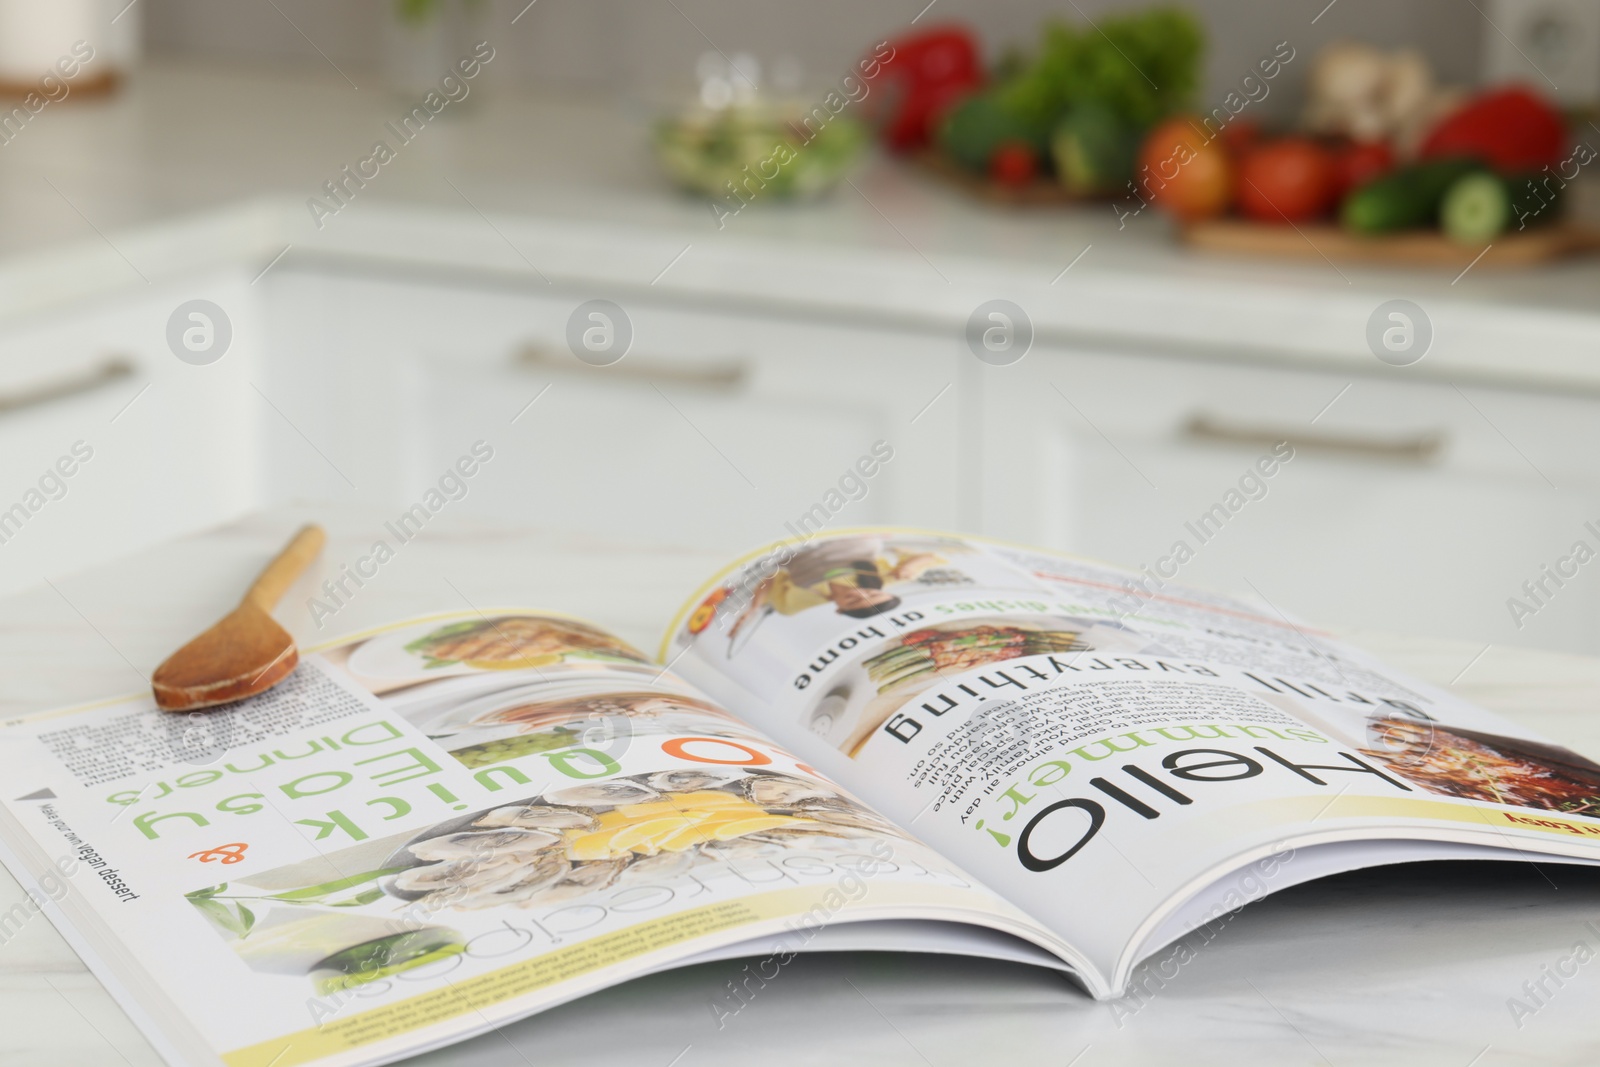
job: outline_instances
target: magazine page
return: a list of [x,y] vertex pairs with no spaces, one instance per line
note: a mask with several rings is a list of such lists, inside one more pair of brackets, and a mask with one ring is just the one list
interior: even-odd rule
[[[1152,571],[1130,572],[1053,553],[917,530],[865,528],[769,546],[726,569],[693,597],[664,640],[663,659],[1057,932],[1091,959],[1106,995],[1122,989],[1135,962],[1211,918],[1294,882],[1361,865],[1500,849],[1592,860],[1600,855],[1600,765],[1433,688],[1398,676],[1371,658],[1266,607],[1181,587]],[[1402,849],[1326,849],[1338,842],[1411,842]]]
[[430,617],[359,635],[307,655],[285,683],[247,701],[208,712],[162,713],[147,695],[15,720],[0,727],[0,776],[7,784],[0,834],[12,870],[172,1063],[259,1067],[376,1064],[465,1037],[541,1008],[677,962],[751,952],[772,972],[816,939],[842,948],[874,944],[872,937],[839,937],[840,924],[891,920],[887,943],[902,943],[907,922],[959,921],[997,933],[930,947],[981,953],[994,937],[1053,941],[1013,907],[681,679],[606,632],[574,618],[520,611]]

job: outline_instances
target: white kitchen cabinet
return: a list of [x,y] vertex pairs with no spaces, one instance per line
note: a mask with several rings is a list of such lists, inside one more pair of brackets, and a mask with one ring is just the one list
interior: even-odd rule
[[[1545,575],[1581,538],[1600,551],[1600,474],[1600,398],[1456,386],[1380,365],[1356,374],[1102,352],[1043,342],[1012,367],[981,365],[950,330],[661,299],[645,288],[616,293],[573,291],[493,277],[338,272],[314,264],[276,270],[266,283],[271,360],[259,383],[275,408],[262,428],[264,497],[358,499],[401,513],[480,440],[496,455],[446,507],[459,514],[512,519],[599,539],[623,530],[732,553],[789,534],[802,515],[822,504],[830,528],[881,522],[974,530],[1132,565],[1155,564],[1183,539],[1194,553],[1170,579],[1260,596],[1288,614],[1325,623],[1600,652],[1600,560],[1556,587]],[[567,350],[567,319],[578,305],[600,295],[624,306],[635,332],[630,354],[611,367],[587,367]],[[1297,454],[1203,541],[1190,524],[1231,499],[1262,455],[1281,437],[1294,442]],[[895,451],[857,501],[828,496],[844,473],[880,439]],[[1538,609],[1515,625],[1508,599]]]
[[[1182,540],[1193,553],[1174,580],[1254,594],[1289,614],[1316,622],[1600,652],[1600,561],[1581,568],[1559,588],[1547,578],[1542,607],[1522,590],[1581,539],[1600,550],[1600,537],[1583,525],[1600,517],[1600,398],[1535,395],[1422,381],[1403,370],[1380,367],[1373,374],[1341,375],[1045,348],[1010,366],[978,370],[984,397],[984,527],[994,535],[1061,548],[1137,567],[1158,564]],[[1249,498],[1229,495],[1278,438],[1294,442],[1295,456]],[[1538,609],[1516,626],[1506,601],[1513,596]],[[1237,511],[1198,527],[1202,514],[1230,502]]]
[[[615,297],[633,324],[632,349],[614,366],[592,367],[573,357],[566,344],[567,318],[593,294],[458,280],[350,276],[299,269],[272,278],[273,388],[321,455],[304,448],[273,476],[270,491],[284,497],[312,491],[363,497],[398,510],[415,501],[477,440],[489,442],[496,454],[451,509],[601,536],[630,531],[668,542],[714,546],[732,552],[782,537],[809,512],[836,527],[890,521],[937,526],[958,525],[962,495],[956,490],[963,432],[954,393],[958,352],[914,334],[671,304],[637,293]],[[867,480],[849,476],[880,440],[894,455]]]
[[[123,295],[41,313],[33,319],[9,322],[0,333],[0,556],[0,592],[19,589],[242,514],[259,500],[255,475],[256,422],[269,413],[250,385],[261,350],[261,325],[244,275],[214,274],[128,290]],[[211,300],[229,315],[232,338],[225,355],[209,365],[192,365],[175,358],[166,341],[168,319],[179,305],[196,297]]]

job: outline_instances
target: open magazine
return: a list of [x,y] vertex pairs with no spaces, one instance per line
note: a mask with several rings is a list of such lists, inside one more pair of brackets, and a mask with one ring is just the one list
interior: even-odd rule
[[590,622],[533,609],[449,614],[401,621],[311,650],[283,686],[224,710],[170,715],[141,695],[0,724],[0,847],[30,898],[0,920],[8,928],[44,910],[172,1064],[241,1067],[377,1064],[443,1045],[638,975],[720,958],[747,958],[709,1012],[723,1022],[802,950],[881,949],[968,954],[1058,968],[1099,999],[1123,995],[1140,960],[1187,950],[1181,936],[1274,890],[1339,871],[1410,860],[1538,855],[1588,864],[1600,860],[1600,765],[1376,662],[1266,608],[1066,556],[963,537],[901,529],[861,529],[773,545],[732,564],[694,595],[668,628],[656,661]]

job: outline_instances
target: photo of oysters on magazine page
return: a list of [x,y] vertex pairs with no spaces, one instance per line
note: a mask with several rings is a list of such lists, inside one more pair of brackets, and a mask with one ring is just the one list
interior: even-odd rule
[[565,784],[436,824],[414,833],[389,837],[185,894],[251,969],[267,974],[306,976],[319,994],[350,989],[466,953],[482,924],[464,915],[512,908],[557,926],[552,910],[592,904],[598,912],[609,898],[637,913],[640,900],[670,901],[682,885],[706,894],[720,882],[749,880],[754,864],[771,857],[841,855],[861,850],[865,839],[911,840],[882,818],[826,782],[798,774],[707,765]]

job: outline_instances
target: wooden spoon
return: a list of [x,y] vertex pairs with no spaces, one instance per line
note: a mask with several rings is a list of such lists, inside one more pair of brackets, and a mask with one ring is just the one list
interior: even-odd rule
[[302,573],[324,546],[325,534],[320,526],[309,524],[300,529],[284,549],[261,572],[236,609],[169,657],[152,675],[152,686],[157,704],[166,711],[184,711],[236,701],[265,691],[289,675],[298,663],[298,651],[292,637],[269,614],[289,585]]

